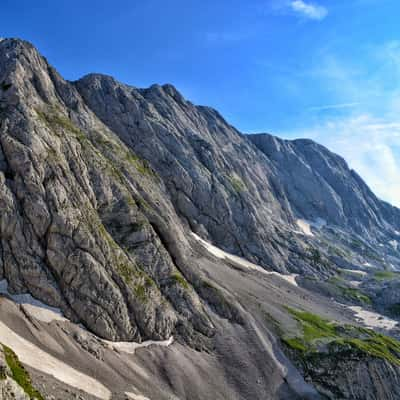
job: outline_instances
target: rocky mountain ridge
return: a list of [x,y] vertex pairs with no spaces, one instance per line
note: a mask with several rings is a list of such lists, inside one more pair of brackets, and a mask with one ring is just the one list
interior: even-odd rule
[[[75,82],[65,81],[31,44],[17,39],[5,39],[0,42],[0,280],[6,280],[11,294],[28,293],[45,304],[59,308],[68,321],[63,327],[63,332],[75,332],[79,323],[89,332],[83,348],[98,356],[104,350],[93,337],[119,342],[165,341],[172,337],[194,369],[196,357],[209,367],[223,369],[231,378],[214,377],[209,390],[223,394],[230,390],[233,398],[258,398],[268,392],[272,398],[319,398],[317,391],[304,381],[280,348],[278,332],[295,330],[296,320],[286,312],[285,306],[300,307],[345,323],[358,323],[341,305],[331,304],[330,296],[341,302],[379,309],[382,284],[376,284],[373,273],[395,274],[394,282],[384,284],[396,291],[396,272],[400,265],[400,250],[394,245],[400,238],[400,210],[377,199],[357,174],[342,159],[316,143],[307,140],[285,141],[269,135],[244,135],[227,123],[216,110],[188,102],[172,85],[154,85],[147,89],[138,89],[101,74],[90,74]],[[161,385],[169,384],[167,392],[176,393],[194,383],[196,374],[185,378],[185,385],[173,384],[166,379],[167,372],[151,356],[147,361]],[[252,262],[247,270],[241,260],[215,257],[195,239],[193,232],[217,248]],[[237,366],[242,364],[260,374],[260,384],[253,375],[241,376]],[[372,367],[366,372],[372,385],[383,377]],[[385,359],[385,369],[394,368],[393,377],[387,386],[395,385],[399,370]],[[227,332],[238,344],[233,353],[226,350]],[[386,295],[384,312],[397,303],[397,297]],[[171,356],[176,363],[179,358],[176,349],[157,350]],[[251,352],[262,348],[262,355],[253,364]],[[276,372],[270,376],[261,368],[265,363]],[[217,354],[221,364],[217,367],[208,357]],[[316,386],[322,394],[327,382],[322,380]],[[292,274],[289,282],[279,277],[281,273]],[[44,331],[61,332],[51,324]],[[349,382],[336,371],[338,382]],[[264,274],[262,268],[278,274]],[[345,273],[357,276],[350,281]]]

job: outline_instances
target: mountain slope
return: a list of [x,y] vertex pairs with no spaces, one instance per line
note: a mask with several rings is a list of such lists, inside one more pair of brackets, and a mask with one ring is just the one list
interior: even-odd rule
[[268,158],[279,172],[280,181],[285,190],[286,196],[298,215],[312,221],[322,217],[329,223],[347,229],[352,229],[357,233],[372,240],[388,237],[398,237],[397,231],[400,225],[400,210],[378,199],[361,179],[356,172],[350,169],[345,161],[322,146],[310,140],[297,140],[291,141],[283,140],[267,134],[249,135],[248,139],[258,147]]
[[[113,134],[90,113],[73,87],[63,80],[28,43],[4,40],[0,47],[2,63],[0,81],[5,82],[0,96],[2,121],[0,141],[2,166],[0,187],[2,258],[0,275],[8,280],[10,289],[16,292],[29,292],[37,298],[60,309],[72,319],[81,322],[102,337],[114,340],[140,340],[144,338],[162,339],[170,336],[178,320],[178,312],[185,321],[190,319],[201,332],[210,334],[212,326],[202,310],[200,302],[174,263],[173,257],[179,257],[179,249],[169,254],[168,239],[163,236],[163,232],[185,240],[172,206],[163,193],[163,185],[147,164],[123,146]],[[73,110],[68,109],[66,103],[73,106]]]
[[[138,89],[121,84],[110,77],[97,74],[87,76],[75,84],[91,110],[134,151],[149,162],[163,179],[177,212],[192,229],[221,247],[266,267],[282,271],[313,272],[307,260],[308,251],[301,238],[291,233],[297,228],[296,222],[300,217],[313,221],[320,219],[377,246],[383,244],[386,252],[394,253],[390,242],[399,238],[400,211],[376,198],[357,174],[349,169],[344,160],[311,141],[282,141],[267,135],[254,135],[244,136],[232,127],[215,111],[206,107],[195,106],[186,100],[170,85],[154,86],[149,89]],[[390,262],[399,264],[398,253]],[[318,270],[326,270],[321,264]]]
[[[378,200],[342,159],[311,141],[285,142],[267,135],[247,137],[228,124],[215,110],[191,104],[171,85],[137,89],[103,75],[91,74],[76,82],[65,81],[29,43],[11,38],[0,41],[0,278],[1,282],[0,321],[0,342],[14,349],[43,387],[45,395],[69,389],[72,398],[84,391],[86,398],[126,398],[128,392],[153,399],[249,399],[301,399],[334,398],[325,375],[320,376],[318,363],[303,365],[310,357],[330,369],[318,356],[327,352],[326,343],[359,345],[353,351],[340,347],[332,353],[342,366],[333,373],[342,393],[364,393],[357,388],[377,388],[377,395],[389,399],[399,378],[398,349],[396,339],[380,339],[378,351],[372,352],[368,346],[372,333],[367,334],[349,306],[360,305],[371,310],[379,308],[380,290],[386,286],[375,279],[376,270],[395,269],[400,256],[394,242],[399,236],[399,210]],[[330,335],[308,337],[297,314],[289,310],[304,310],[312,322],[321,316],[335,323],[326,329]],[[349,366],[364,371],[351,386]],[[397,327],[379,332],[399,337]],[[308,345],[317,354],[298,351]],[[43,357],[42,363],[32,357],[32,350]],[[56,360],[66,366],[51,370]],[[377,366],[393,373],[384,377]],[[366,360],[371,360],[371,368],[363,369]]]
[[284,271],[292,264],[290,251],[285,247],[280,246],[277,232],[278,226],[285,227],[292,222],[287,203],[278,201],[268,160],[255,150],[239,132],[227,124],[217,112],[209,108],[195,106],[186,100],[170,85],[162,86],[155,85],[148,89],[141,90],[124,85],[107,76],[99,75],[89,75],[74,84],[92,111],[134,151],[149,162],[164,181],[177,212],[190,228],[227,250],[246,257],[266,267],[273,267]]

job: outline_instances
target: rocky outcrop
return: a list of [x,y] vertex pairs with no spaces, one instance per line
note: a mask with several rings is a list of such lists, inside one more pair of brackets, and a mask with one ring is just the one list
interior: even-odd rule
[[294,220],[288,202],[281,195],[281,189],[277,184],[270,161],[250,143],[246,138],[230,125],[212,108],[195,106],[187,100],[171,85],[155,85],[147,89],[139,89],[119,83],[111,77],[96,74],[87,76],[74,84],[91,110],[137,154],[148,161],[162,179],[178,215],[189,228],[229,252],[244,256],[255,263],[282,271],[305,269],[309,268],[296,254],[304,252],[303,243],[292,233]]
[[[329,223],[376,242],[395,237],[398,226],[398,210],[376,199],[356,174],[349,170],[343,160],[311,142],[280,142],[274,138],[248,138],[231,126],[213,109],[193,105],[170,85],[139,89],[122,84],[104,75],[89,75],[74,83],[66,82],[30,44],[19,40],[5,39],[0,44],[0,232],[1,245],[0,277],[8,280],[10,291],[17,293],[28,292],[45,303],[58,307],[72,320],[80,322],[101,337],[113,340],[165,339],[177,331],[212,336],[215,330],[204,308],[208,303],[223,316],[230,318],[237,313],[228,305],[215,304],[215,293],[200,286],[202,279],[188,258],[192,251],[188,233],[193,231],[229,252],[240,255],[257,264],[280,271],[323,276],[333,273],[336,263],[325,258],[325,246],[298,233],[296,219],[324,217]],[[392,248],[391,258],[396,261],[397,253]]]
[[28,292],[45,303],[58,307],[71,319],[82,323],[101,337],[113,340],[167,339],[178,324],[188,325],[206,335],[212,335],[213,327],[204,311],[201,301],[184,277],[186,242],[182,227],[160,179],[147,163],[123,145],[116,135],[97,119],[85,105],[76,89],[57,74],[29,43],[16,40],[5,40],[0,43],[0,180],[0,209],[1,266],[0,277],[8,280],[10,292],[21,293]]
[[305,377],[306,381],[313,384],[316,389],[327,399],[332,400],[378,400],[383,399],[392,400],[396,400],[400,398],[398,391],[400,383],[400,368],[383,359],[374,358],[365,356],[356,352],[348,351],[340,353],[321,353],[313,357],[298,365]]
[[[228,124],[216,110],[191,104],[171,85],[137,89],[103,75],[91,74],[76,82],[66,82],[28,42],[11,39],[0,40],[0,280],[7,280],[10,294],[28,293],[47,304],[59,308],[70,321],[80,323],[95,335],[113,341],[165,340],[172,336],[183,345],[160,361],[155,358],[161,388],[168,376],[171,391],[183,392],[183,370],[196,364],[203,377],[197,382],[197,375],[184,377],[188,385],[207,381],[210,365],[225,377],[216,376],[206,393],[220,392],[220,398],[226,398],[225,379],[240,396],[259,398],[269,392],[272,398],[319,398],[313,387],[306,384],[280,349],[269,330],[292,326],[286,302],[318,310],[333,308],[338,319],[344,310],[322,298],[329,291],[316,288],[336,284],[337,298],[353,303],[365,299],[389,312],[399,311],[398,280],[381,282],[374,276],[362,283],[366,267],[394,268],[400,264],[400,211],[378,199],[343,159],[310,140],[284,141],[269,135],[245,136]],[[376,342],[367,353],[341,347],[328,354],[325,347],[327,335],[322,335],[322,345],[309,359],[294,357],[302,374],[327,398],[396,399],[399,382],[398,354],[386,353],[391,342],[380,343],[381,354],[374,353]],[[193,238],[191,231],[227,251],[268,269],[302,275],[285,281],[277,274],[268,274],[244,260],[238,263],[222,260]],[[0,354],[0,387],[3,397],[25,398]],[[354,270],[339,281],[318,282],[341,268]],[[171,358],[179,366],[185,356],[179,379],[173,382],[174,370],[165,366]],[[194,350],[207,350],[200,359]],[[372,287],[371,299],[363,293]],[[259,376],[245,377],[255,370]],[[194,390],[201,399],[202,388]],[[355,283],[347,277],[358,275]],[[93,334],[93,342],[102,343]]]
[[350,169],[344,159],[311,140],[301,139],[292,141],[280,139],[268,134],[248,135],[249,140],[265,154],[279,173],[279,182],[292,208],[298,217],[311,221],[316,221],[320,219],[347,231],[351,230],[375,244],[382,243],[390,250],[390,241],[399,239],[400,210],[377,198],[356,172]]

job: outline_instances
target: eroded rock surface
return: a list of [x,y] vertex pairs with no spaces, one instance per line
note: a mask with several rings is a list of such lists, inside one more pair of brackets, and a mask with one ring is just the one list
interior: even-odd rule
[[[140,89],[125,85],[108,76],[91,74],[76,82],[66,82],[28,42],[6,38],[0,44],[0,280],[6,279],[11,294],[28,293],[48,305],[59,308],[70,321],[81,324],[97,336],[112,341],[168,340],[173,335],[189,354],[184,368],[195,366],[195,350],[205,350],[202,355],[203,371],[212,364],[218,372],[221,366],[210,361],[214,354],[233,378],[231,393],[252,394],[255,399],[268,391],[272,398],[319,397],[290,365],[265,325],[271,309],[287,323],[283,305],[307,304],[310,293],[273,275],[262,274],[258,281],[251,278],[253,273],[205,252],[192,236],[191,231],[227,252],[240,256],[266,269],[295,274],[301,284],[305,275],[309,277],[308,289],[316,288],[315,280],[325,279],[348,302],[369,300],[365,293],[328,279],[342,269],[364,272],[367,268],[394,269],[399,265],[400,211],[376,198],[357,174],[349,169],[344,160],[311,141],[283,141],[268,135],[245,136],[228,124],[214,109],[190,104],[171,84]],[[326,365],[323,359],[311,382],[329,397],[330,385],[321,371],[329,370],[328,378],[339,387],[342,398],[361,398],[373,388],[382,399],[394,399],[398,382],[398,366],[379,360],[364,360],[356,364],[351,357],[336,365]],[[167,376],[176,379],[170,391],[182,392],[179,382],[202,385],[191,377],[165,370],[162,360],[152,359],[161,383]],[[249,372],[254,368],[252,351],[263,353],[256,358],[260,381],[242,376],[241,364]],[[225,377],[218,376],[208,388],[210,393],[217,387],[220,398],[224,398]],[[231,349],[226,341],[225,332],[244,346]],[[309,307],[319,309],[321,298],[317,297]],[[174,348],[171,359],[180,362],[180,353]],[[397,304],[397,297],[393,294],[385,306]],[[358,371],[354,382],[345,371]],[[272,373],[263,371],[266,361]],[[271,307],[264,311],[262,299]]]

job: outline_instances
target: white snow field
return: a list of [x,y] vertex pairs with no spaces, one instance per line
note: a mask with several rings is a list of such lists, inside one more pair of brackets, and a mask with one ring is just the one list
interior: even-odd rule
[[280,278],[285,280],[294,286],[298,286],[296,280],[297,274],[291,274],[287,275],[281,274],[277,272],[272,271],[268,271],[263,268],[244,259],[240,257],[236,256],[224,251],[217,247],[211,244],[192,232],[192,236],[207,249],[207,251],[215,256],[220,259],[226,259],[230,260],[243,267],[250,270],[254,270],[262,273],[268,275],[274,275]]
[[314,235],[311,230],[311,225],[308,221],[300,219],[299,218],[296,222],[302,233],[307,236],[314,236]]
[[380,314],[370,311],[368,311],[358,306],[349,306],[350,309],[356,313],[356,317],[359,321],[364,323],[367,327],[374,328],[378,328],[388,330],[392,329],[398,325],[398,321],[393,320]]
[[155,345],[162,347],[167,347],[171,345],[174,341],[173,335],[169,339],[162,341],[145,341],[141,343],[131,342],[114,342],[103,340],[101,341],[104,343],[110,348],[116,351],[130,354],[134,354],[137,349],[144,348]]
[[150,400],[149,398],[141,395],[137,395],[133,393],[129,392],[125,392],[125,394],[129,399],[134,400]]
[[10,297],[14,302],[22,306],[25,312],[26,312],[37,319],[43,322],[49,323],[55,320],[64,321],[68,321],[63,315],[60,309],[46,305],[29,294],[23,294],[17,295],[11,294],[8,290],[8,283],[5,279],[0,282],[0,294],[6,295]]
[[111,397],[111,392],[100,382],[80,372],[42,350],[37,346],[18,335],[2,322],[0,322],[0,342],[9,347],[15,352],[22,363],[44,373],[52,376],[62,382],[104,400],[109,400]]

